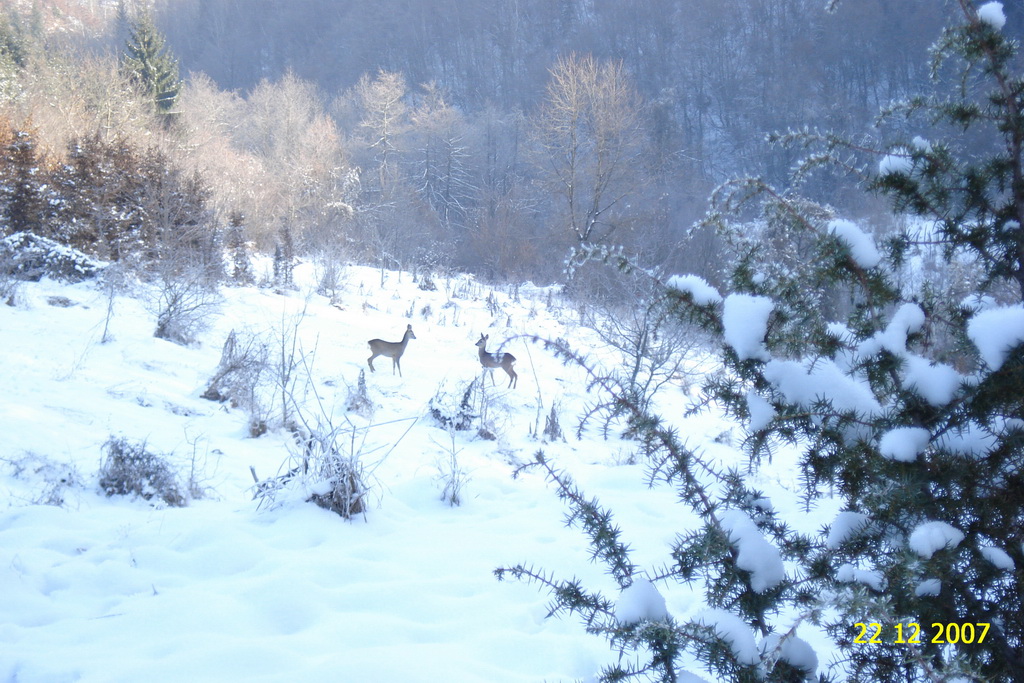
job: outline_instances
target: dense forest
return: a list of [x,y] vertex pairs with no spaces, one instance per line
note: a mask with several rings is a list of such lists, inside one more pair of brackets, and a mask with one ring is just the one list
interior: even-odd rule
[[[880,147],[873,125],[880,106],[928,86],[928,45],[944,23],[944,3],[863,1],[779,0],[727,3],[698,0],[649,0],[629,3],[571,0],[380,2],[185,0],[98,2],[3,2],[1,115],[6,119],[7,172],[56,174],[38,181],[52,193],[63,184],[127,169],[136,198],[112,212],[81,201],[47,201],[55,231],[68,231],[78,216],[108,213],[122,223],[144,213],[196,228],[207,235],[234,227],[235,239],[264,252],[292,244],[302,253],[329,253],[384,266],[466,269],[496,279],[560,280],[565,251],[579,242],[622,245],[646,264],[690,271],[719,280],[716,236],[690,229],[717,183],[746,173],[783,187],[802,151],[767,143],[766,133],[796,129],[838,130],[861,139],[865,150]],[[143,16],[179,83],[159,107],[133,77],[128,47]],[[839,206],[870,217],[872,202],[841,178],[820,176],[808,190]],[[102,244],[93,218],[86,234],[64,235],[66,240],[116,259],[119,248]],[[168,232],[138,220],[133,232]],[[1011,6],[1007,32],[1020,25]],[[198,214],[174,218],[187,204]],[[12,139],[32,147],[16,153]]]

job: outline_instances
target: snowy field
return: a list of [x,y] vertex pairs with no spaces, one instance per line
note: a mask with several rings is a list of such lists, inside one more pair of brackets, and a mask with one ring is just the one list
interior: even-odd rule
[[[313,292],[311,266],[297,271],[298,292],[230,287],[197,344],[187,347],[154,338],[155,316],[143,289],[115,298],[108,343],[102,343],[109,298],[96,284],[25,283],[16,307],[0,307],[0,680],[27,683],[74,681],[429,681],[476,682],[587,680],[617,656],[573,619],[546,619],[547,597],[533,585],[494,579],[494,568],[525,562],[616,596],[615,582],[589,561],[585,537],[561,525],[565,509],[539,472],[511,475],[539,449],[614,513],[638,565],[652,569],[669,561],[668,544],[695,519],[665,486],[648,489],[643,464],[628,464],[633,445],[591,429],[579,440],[572,435],[580,412],[590,401],[583,373],[516,335],[560,336],[597,358],[612,358],[575,312],[543,289],[493,290],[465,277],[437,280],[438,291],[421,291],[408,274],[388,273],[383,288],[376,270],[350,266],[335,304]],[[297,446],[283,428],[252,438],[246,412],[200,398],[220,360],[222,346],[230,330],[278,342],[294,330],[313,380],[300,389],[313,415],[356,428],[363,462],[372,468],[372,497],[368,512],[350,521],[293,495],[257,508],[250,467],[262,477],[275,476]],[[112,437],[125,437],[167,457],[200,495],[181,508],[124,496],[105,497],[97,486],[104,445]],[[486,384],[493,441],[469,431],[446,432],[430,415],[430,400],[440,392],[455,392],[481,373],[475,343],[483,332],[518,358],[519,387],[510,391],[500,370]],[[697,390],[681,381],[662,388],[661,404],[691,445],[723,465],[741,465],[737,430],[713,412],[681,418]],[[363,417],[345,412],[345,402],[366,363],[368,338],[400,339],[408,323],[416,331],[401,361],[404,378],[393,374],[388,358],[375,359],[377,373],[365,375],[373,410]],[[788,451],[780,450],[762,485],[783,517],[818,528],[834,519],[835,509],[797,513],[797,476]],[[703,611],[698,592],[686,586],[657,584],[673,617],[684,620]],[[466,475],[460,507],[442,501],[443,471],[453,454]],[[545,443],[538,435],[555,405],[568,440]],[[830,662],[822,637],[802,627],[799,635],[814,644],[823,670]]]

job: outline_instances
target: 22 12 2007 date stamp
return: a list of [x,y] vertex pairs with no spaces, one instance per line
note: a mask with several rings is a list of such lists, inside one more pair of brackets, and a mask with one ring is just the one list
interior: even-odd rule
[[983,643],[991,624],[982,622],[976,623],[948,623],[936,622],[931,624],[931,637],[915,622],[893,624],[892,629],[884,629],[882,624],[875,622],[858,622],[853,625],[858,632],[853,641],[856,644],[920,644],[924,642],[939,644],[978,644]]

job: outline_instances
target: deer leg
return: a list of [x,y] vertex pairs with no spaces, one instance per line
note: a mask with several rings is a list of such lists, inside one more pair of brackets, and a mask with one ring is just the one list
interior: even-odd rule
[[375,369],[373,365],[372,361],[376,356],[376,354],[370,356],[367,361],[370,369],[371,369],[371,372],[375,372]]

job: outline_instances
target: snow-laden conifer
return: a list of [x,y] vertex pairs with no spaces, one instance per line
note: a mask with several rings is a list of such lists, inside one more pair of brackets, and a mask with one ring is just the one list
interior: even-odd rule
[[[1024,525],[1024,317],[1024,80],[1016,67],[1017,44],[1004,38],[1002,6],[959,3],[959,23],[945,31],[934,48],[936,93],[892,106],[881,121],[905,115],[897,129],[912,135],[877,149],[835,134],[793,133],[771,137],[777,142],[822,147],[796,175],[798,181],[830,159],[889,200],[905,231],[877,241],[869,227],[790,190],[777,189],[757,177],[731,180],[715,191],[705,225],[715,227],[735,254],[726,291],[684,274],[662,279],[673,315],[700,326],[716,340],[725,369],[705,382],[704,402],[721,404],[744,428],[749,469],[728,471],[692,449],[650,405],[639,405],[612,383],[594,383],[610,393],[652,464],[651,480],[676,486],[680,500],[700,515],[700,527],[680,530],[665,566],[648,574],[655,587],[671,581],[702,587],[705,609],[658,619],[617,620],[611,600],[576,581],[563,581],[524,564],[498,571],[546,585],[553,595],[552,614],[574,612],[628,658],[603,672],[600,680],[681,680],[683,654],[723,681],[845,680],[1024,680],[1024,589],[1018,569],[1024,564],[1020,530]],[[752,485],[758,476],[770,475],[772,449],[784,442],[800,448],[801,495],[812,515],[826,499],[843,510],[815,534],[797,534]],[[548,474],[623,593],[640,578],[611,512],[586,497],[542,456],[537,457]],[[941,246],[940,268],[974,267],[982,276],[970,296],[947,296],[923,277],[904,277],[917,250]],[[794,634],[802,623],[825,630],[840,654],[832,669],[824,673],[814,651]],[[965,623],[988,629],[985,640],[932,645],[936,625]],[[581,247],[576,255],[639,271],[620,251]],[[943,140],[936,122],[971,130],[971,146]],[[856,642],[856,623],[881,623],[881,639],[867,644]],[[915,623],[923,628],[918,646],[905,643]],[[772,246],[757,241],[769,233]]]

